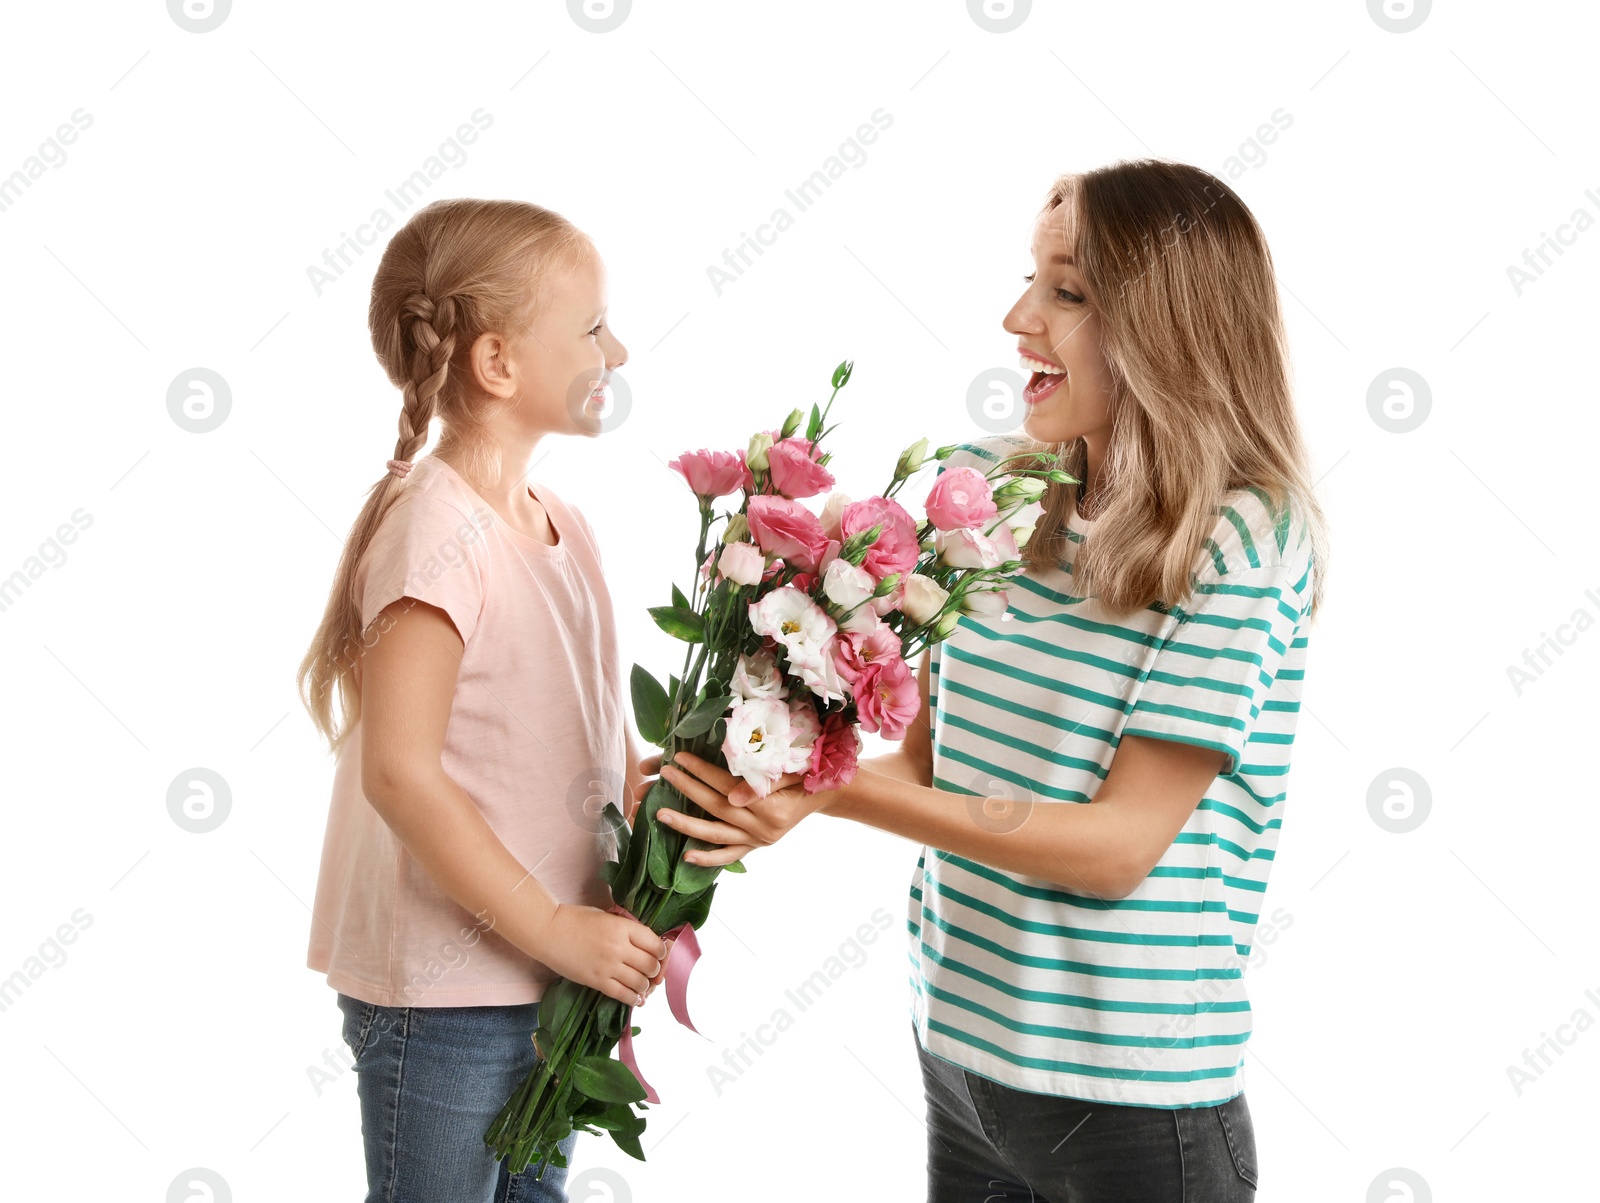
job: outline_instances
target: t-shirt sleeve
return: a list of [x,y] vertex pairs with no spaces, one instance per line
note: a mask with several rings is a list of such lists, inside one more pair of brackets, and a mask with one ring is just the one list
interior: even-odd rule
[[[1180,621],[1154,657],[1150,672],[1122,733],[1200,745],[1226,753],[1222,776],[1236,772],[1262,706],[1312,598],[1309,541],[1268,563],[1228,562],[1215,539],[1209,544],[1218,562],[1200,576],[1190,597],[1177,609]],[[1270,545],[1274,531],[1256,531],[1256,545]]]
[[363,557],[363,574],[359,587],[363,630],[391,603],[403,597],[413,598],[442,609],[450,618],[464,642],[470,640],[479,620],[484,597],[482,566],[483,531],[470,517],[445,501],[424,494],[403,499],[385,517]]

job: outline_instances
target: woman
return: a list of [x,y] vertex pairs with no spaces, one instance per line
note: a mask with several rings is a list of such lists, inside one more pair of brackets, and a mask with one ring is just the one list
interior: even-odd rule
[[761,801],[723,770],[685,755],[663,775],[716,819],[662,813],[681,831],[726,846],[689,856],[721,864],[774,841],[816,810],[923,842],[908,905],[915,1029],[929,1112],[929,1201],[941,1203],[1002,1197],[1047,1200],[1251,1200],[1258,1164],[1241,1072],[1251,1019],[1242,979],[1280,827],[1310,617],[1321,594],[1326,539],[1293,406],[1271,256],[1255,219],[1227,185],[1197,168],[1147,159],[1060,178],[1033,229],[1034,273],[1004,321],[1029,372],[1023,434],[977,440],[944,462],[982,467],[1029,448],[1058,452],[1080,484],[1052,484],[1003,619],[971,615],[919,666],[924,715],[896,752],[869,761],[846,788],[807,796],[789,779]]

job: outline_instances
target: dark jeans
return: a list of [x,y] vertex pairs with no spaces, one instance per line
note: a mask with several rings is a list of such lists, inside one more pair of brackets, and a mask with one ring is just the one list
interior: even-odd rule
[[[483,1137],[501,1108],[538,1058],[532,1039],[539,1004],[411,1008],[371,1004],[337,992],[344,1039],[354,1057],[368,1182],[367,1203],[565,1203],[568,1168],[551,1166],[537,1182],[538,1162],[513,1175],[493,1154]],[[559,1144],[569,1161],[577,1138],[574,1132]]]
[[1018,1090],[966,1070],[923,1049],[918,1041],[928,1116],[928,1203],[1248,1203],[1255,1198],[1257,1167],[1253,1127],[1243,1093],[1217,1106],[1176,1109],[1111,1104]]

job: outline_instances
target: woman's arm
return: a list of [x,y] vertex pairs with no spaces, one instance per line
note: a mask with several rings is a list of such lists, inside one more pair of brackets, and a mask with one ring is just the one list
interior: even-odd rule
[[510,853],[464,790],[442,769],[442,751],[464,645],[455,626],[442,609],[405,597],[384,609],[390,623],[361,660],[361,740],[362,786],[365,796],[411,854],[453,900],[516,947],[560,974],[633,1005],[660,974],[664,943],[643,924],[594,908],[559,903],[542,883]]
[[[991,819],[984,798],[932,788],[932,755],[928,699],[928,663],[925,657],[918,674],[923,703],[921,720],[908,729],[899,751],[864,761],[855,779],[841,790],[808,795],[798,788],[798,776],[785,777],[782,788],[759,800],[738,779],[698,758],[677,757],[694,775],[665,770],[674,785],[718,819],[697,821],[670,811],[660,812],[671,826],[710,842],[748,847],[772,844],[813,812],[848,818],[994,867],[1050,881],[1074,893],[1106,899],[1123,898],[1139,886],[1172,843],[1224,763],[1223,754],[1207,747],[1130,735],[1119,743],[1107,776],[1090,804],[1003,798],[1012,811],[1002,823]],[[702,863],[723,863],[731,857],[722,851],[687,854]]]

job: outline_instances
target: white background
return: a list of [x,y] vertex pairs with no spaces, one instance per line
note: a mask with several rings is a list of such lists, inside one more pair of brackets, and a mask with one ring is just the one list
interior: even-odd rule
[[[1022,287],[1031,219],[1055,174],[1146,154],[1186,160],[1229,178],[1267,230],[1283,291],[1300,403],[1335,538],[1327,605],[1315,629],[1285,828],[1264,909],[1292,919],[1247,975],[1257,1019],[1246,1068],[1267,1200],[1557,1197],[1593,1130],[1600,1033],[1558,1026],[1600,1010],[1589,879],[1597,790],[1578,758],[1595,731],[1592,677],[1600,635],[1560,625],[1600,611],[1591,486],[1596,428],[1592,359],[1600,187],[1588,62],[1600,21],[1580,5],[1441,4],[1411,33],[1386,31],[1361,2],[1040,4],[1013,33],[985,31],[959,3],[639,4],[613,33],[587,32],[559,4],[243,3],[203,35],[146,3],[24,6],[7,11],[0,176],[21,169],[80,107],[93,122],[0,216],[9,376],[0,576],[19,570],[79,508],[93,522],[1,615],[7,779],[0,977],[25,968],[79,908],[90,923],[0,1017],[8,1093],[6,1195],[24,1199],[93,1191],[158,1202],[187,1167],[209,1168],[238,1200],[357,1199],[363,1180],[353,1073],[315,1089],[307,1071],[341,1048],[333,991],[303,963],[332,766],[294,695],[293,672],[317,623],[344,533],[393,446],[399,399],[372,358],[365,318],[375,248],[317,294],[306,272],[481,107],[494,122],[427,195],[515,196],[557,208],[591,234],[604,254],[634,408],[618,430],[595,441],[552,441],[535,474],[588,513],[612,565],[625,654],[665,675],[677,655],[642,612],[685,578],[694,505],[661,463],[685,447],[730,446],[820,397],[839,359],[859,365],[836,408],[839,485],[857,496],[876,487],[905,442],[971,437],[968,383],[1015,356],[999,321]],[[659,999],[642,1013],[641,1057],[665,1101],[651,1110],[644,1165],[582,1136],[573,1198],[921,1199],[925,1140],[900,922],[917,849],[901,839],[818,818],[720,889],[692,999],[705,1040],[672,1024]],[[706,272],[881,107],[893,120],[868,153],[719,297]],[[720,1094],[707,1073],[881,907],[892,931]],[[184,431],[167,415],[167,386],[195,366],[221,373],[232,410],[209,434]],[[167,815],[168,785],[198,765],[230,786],[228,820],[201,836]],[[1394,434],[1369,415],[1368,386],[1397,366],[1421,374],[1433,403],[1420,427]],[[1386,831],[1368,810],[1398,766],[1421,775],[1432,809],[1410,833]],[[1520,296],[1506,270],[1581,208],[1591,216]],[[1558,633],[1573,641],[1519,692],[1507,668]],[[1572,1043],[1518,1093],[1507,1068],[1558,1036]],[[1279,108],[1293,119],[1235,178],[1226,165]]]

